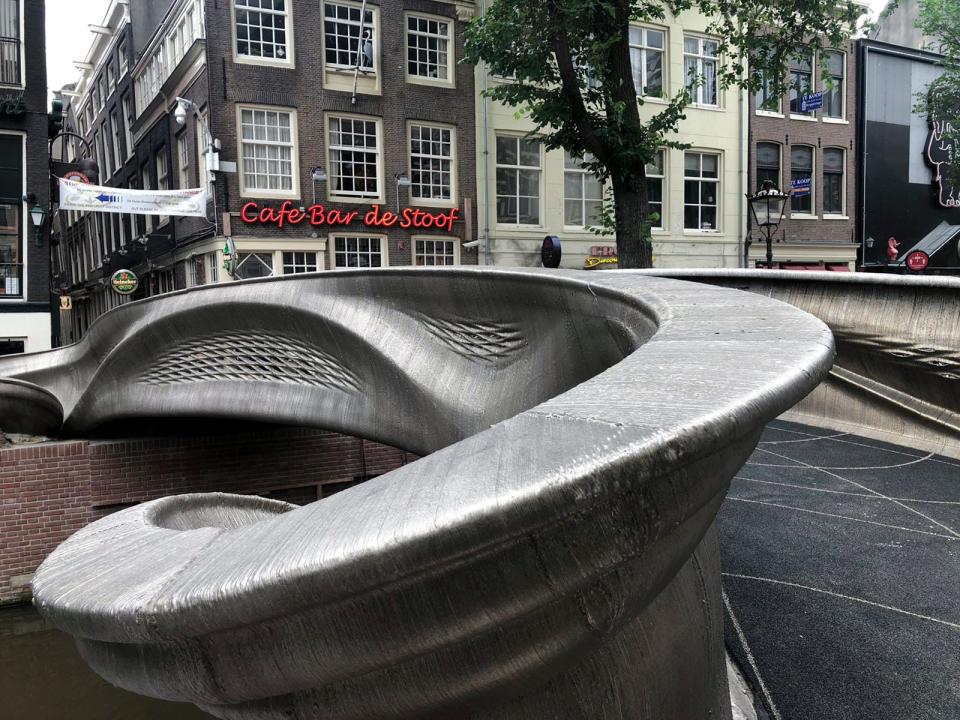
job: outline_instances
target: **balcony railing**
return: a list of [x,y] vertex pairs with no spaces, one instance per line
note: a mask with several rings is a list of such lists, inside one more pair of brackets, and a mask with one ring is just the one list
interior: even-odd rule
[[21,297],[23,290],[23,264],[0,263],[0,299],[15,297]]
[[7,85],[22,85],[20,38],[4,37],[0,36],[0,84]]

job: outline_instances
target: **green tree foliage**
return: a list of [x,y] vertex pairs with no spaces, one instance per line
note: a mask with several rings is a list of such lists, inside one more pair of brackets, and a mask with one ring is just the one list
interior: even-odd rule
[[[465,61],[473,63],[485,62],[493,75],[510,79],[493,85],[487,95],[527,114],[536,126],[535,133],[549,149],[565,148],[613,189],[613,213],[620,267],[650,267],[652,258],[645,168],[660,147],[687,148],[676,132],[692,97],[686,88],[667,98],[653,113],[639,111],[644,102],[635,90],[630,59],[629,28],[633,22],[661,22],[688,10],[712,18],[708,32],[718,39],[721,61],[717,80],[720,88],[739,86],[756,92],[765,80],[773,92],[784,93],[786,62],[799,51],[840,45],[850,34],[864,9],[846,0],[780,0],[775,3],[727,0],[495,0],[468,28]],[[703,78],[692,78],[693,88]]]
[[[943,146],[952,148],[951,153],[960,148],[960,0],[920,0],[916,26],[932,41],[927,48],[943,55],[942,66],[945,72],[932,82],[925,93],[918,98],[917,111],[926,114],[932,122],[936,121],[944,131],[939,141]],[[954,162],[948,166],[947,176],[952,185],[960,188],[960,159],[954,158]]]

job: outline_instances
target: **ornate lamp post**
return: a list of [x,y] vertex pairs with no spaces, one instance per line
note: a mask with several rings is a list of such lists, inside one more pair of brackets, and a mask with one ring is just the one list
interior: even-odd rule
[[766,246],[766,268],[770,270],[773,266],[772,240],[777,228],[782,221],[787,201],[791,195],[781,192],[770,180],[765,180],[760,190],[753,196],[746,196],[755,222],[761,228],[765,238]]

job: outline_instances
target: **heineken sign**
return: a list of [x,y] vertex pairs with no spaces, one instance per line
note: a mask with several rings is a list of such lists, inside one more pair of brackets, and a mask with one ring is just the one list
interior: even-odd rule
[[129,270],[122,269],[115,272],[111,279],[111,284],[115,292],[121,295],[129,295],[135,292],[139,286],[139,282],[135,273]]

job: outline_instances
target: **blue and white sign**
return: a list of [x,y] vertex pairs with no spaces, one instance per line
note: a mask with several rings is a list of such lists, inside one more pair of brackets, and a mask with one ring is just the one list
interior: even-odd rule
[[139,190],[91,185],[61,178],[59,182],[60,194],[60,209],[90,212],[125,213],[147,215],[165,215],[206,217],[207,190],[203,189],[191,189],[167,191]]
[[792,194],[795,196],[802,196],[810,194],[811,190],[811,178],[800,178],[791,180],[791,184]]
[[801,95],[801,99],[800,108],[801,112],[807,112],[822,108],[823,106],[823,91],[816,91],[818,92]]

